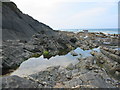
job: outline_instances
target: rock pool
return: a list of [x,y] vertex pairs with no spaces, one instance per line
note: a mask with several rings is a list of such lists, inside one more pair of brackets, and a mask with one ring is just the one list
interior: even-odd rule
[[98,51],[100,51],[99,48],[100,47],[96,48],[95,48],[91,50],[82,50],[81,48],[77,48],[73,51],[79,55],[77,56],[72,56],[70,52],[68,54],[59,56],[60,55],[57,55],[53,57],[52,57],[49,59],[44,58],[43,55],[38,58],[31,58],[23,62],[17,70],[10,74],[13,75],[17,75],[22,77],[23,76],[29,75],[35,73],[36,73],[45,69],[48,67],[52,66],[56,66],[60,65],[61,67],[65,67],[70,64],[73,63],[71,64],[75,64],[79,62],[77,58],[85,58],[91,56],[90,52],[93,50],[100,52]]

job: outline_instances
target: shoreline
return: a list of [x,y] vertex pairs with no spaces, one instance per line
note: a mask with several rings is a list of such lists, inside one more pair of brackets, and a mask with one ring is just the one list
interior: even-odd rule
[[[114,69],[112,69],[111,66],[116,64],[110,61],[109,63],[110,58],[105,57],[103,51],[102,53],[96,52],[91,52],[91,54],[94,55],[89,57],[82,59],[84,58],[79,59],[79,62],[77,64],[73,65],[74,64],[70,64],[65,68],[60,68],[60,66],[56,66],[49,67],[46,69],[37,73],[33,74],[23,77],[13,76],[9,76],[3,77],[3,80],[5,80],[5,78],[9,78],[10,82],[13,78],[16,82],[15,78],[16,80],[17,78],[17,82],[22,79],[24,79],[24,82],[29,81],[29,82],[32,81],[32,83],[36,85],[36,87],[31,86],[34,88],[118,88],[119,86],[119,80],[113,78],[113,76],[109,75],[111,70],[111,68],[113,72]],[[112,53],[114,50],[113,51],[107,48],[102,48],[101,46],[101,50],[110,50]],[[3,81],[3,85],[7,82],[9,86],[9,81]],[[102,66],[106,65],[105,66],[107,65],[107,68]],[[119,74],[117,73],[115,73],[114,76]],[[102,60],[100,57],[100,55],[103,58]],[[115,72],[117,69],[116,67],[116,69]],[[109,66],[109,70],[108,68]],[[106,60],[108,61],[105,61]],[[119,79],[119,76],[118,77]]]
[[[3,59],[2,60],[0,67],[1,71],[2,69],[2,73],[1,75],[7,74],[8,72],[8,77],[7,75],[3,76],[0,77],[0,83],[2,87],[2,89],[11,88],[120,88],[120,50],[115,50],[117,46],[119,47],[120,41],[119,43],[120,33],[119,35],[115,34],[111,34],[107,35],[104,33],[89,32],[88,30],[83,30],[83,32],[73,33],[75,32],[59,31],[53,30],[52,28],[47,25],[36,20],[32,17],[27,14],[25,14],[17,8],[17,5],[13,2],[7,2],[5,3],[1,3],[2,5],[2,46],[0,46],[0,59]],[[35,57],[34,61],[29,66],[32,68],[37,68],[38,71],[38,72],[27,75],[23,77],[18,75],[9,75],[13,69],[16,70],[23,63],[30,60],[27,59],[33,58],[34,57]],[[54,60],[55,62],[51,62],[52,66],[48,63],[48,68],[42,71],[41,72],[42,62],[38,63],[36,59],[41,56],[42,55],[43,55],[42,59],[44,62],[45,58],[49,59],[53,56],[60,55],[64,56],[64,58],[59,58],[58,62],[56,57]],[[67,57],[66,61],[70,63],[65,66],[67,67],[63,67],[59,66],[65,62],[65,58]],[[74,60],[74,56],[75,58],[78,62],[74,64],[71,63],[69,59]],[[82,55],[85,57],[86,53],[82,53],[82,51],[87,51],[89,53],[88,57],[83,58]],[[37,66],[34,62],[38,64],[39,68],[38,69]],[[69,55],[65,57],[67,53],[71,54]],[[100,50],[92,50],[95,49],[97,48]],[[76,54],[77,50],[81,51],[77,53]],[[27,65],[26,64],[27,71],[28,69]],[[24,69],[23,72],[27,72]],[[57,62],[58,64],[54,63]],[[29,70],[32,71],[32,69]],[[81,49],[76,49],[79,48]]]
[[[83,32],[83,30],[88,30],[89,33],[98,33],[111,34],[120,34],[119,31],[119,29],[117,28],[108,28],[110,29],[107,28],[105,29],[60,29],[60,31],[74,32],[75,33]],[[58,28],[58,30],[59,30],[59,29]],[[107,30],[107,31],[106,32],[106,30]]]
[[[108,41],[103,39],[107,38],[109,41],[111,37],[112,38],[118,39],[120,35],[120,34],[111,34],[107,35],[103,33],[99,33],[95,32],[95,33],[88,32],[88,34],[86,34],[83,32],[76,33],[72,32],[62,31],[55,31],[57,32],[65,35],[69,37],[67,38],[72,38],[72,37],[76,39],[77,42],[73,43],[76,44],[75,47],[75,48],[80,47],[85,50],[88,50],[92,48],[93,48],[101,46],[96,44],[99,42],[95,43],[94,43],[88,47],[89,46],[85,47],[84,45],[86,42],[86,40],[88,45],[90,44],[92,44],[91,43],[91,42],[90,38],[92,39],[96,37],[100,38],[98,39],[103,38],[102,40],[104,41],[97,40],[100,42],[104,42],[103,41],[109,42]],[[46,55],[46,58],[49,58],[56,55],[62,55],[62,53],[66,52],[67,53],[72,50],[73,47],[71,45],[67,48],[69,49],[67,52],[67,49],[63,49],[63,51],[59,53],[58,52],[55,54],[53,54],[49,52],[49,55]],[[33,55],[32,53],[27,56],[26,55],[26,59],[33,57],[40,57],[38,56],[44,55],[44,53],[42,54],[40,51],[39,53],[33,52]],[[9,41],[11,44],[11,42],[16,43],[18,46],[21,45],[27,44],[18,40],[8,40],[7,42],[9,45]],[[110,43],[101,43],[104,44],[105,46],[109,46]],[[82,40],[84,40],[85,43],[82,45],[83,44],[79,42]],[[89,37],[86,38],[84,38],[86,35]],[[27,50],[26,48],[25,52]],[[21,64],[23,62],[22,60]],[[117,48],[117,43],[116,46]],[[27,54],[29,53],[28,51]],[[18,65],[17,68],[19,67]],[[90,42],[89,41],[88,40],[90,40]],[[24,48],[23,46],[22,48]],[[63,55],[65,55],[64,53]],[[87,39],[88,38],[88,39],[87,41]],[[4,48],[4,45],[3,46]],[[114,48],[114,45],[113,46]],[[92,46],[93,45],[93,47]]]
[[[106,73],[104,77],[110,78],[111,81],[109,82],[112,83],[108,85],[106,82],[108,82],[104,79],[100,81],[104,81],[105,80],[104,84],[108,86],[104,86],[105,87],[118,87],[120,86],[116,83],[119,83],[119,79],[118,77],[120,76],[119,67],[119,60],[117,63],[116,59],[117,60],[116,58],[120,58],[119,55],[120,55],[120,51],[118,50],[114,50],[114,48],[116,48],[118,44],[117,39],[118,41],[119,35],[112,35],[115,37],[108,36],[103,33],[97,34],[96,36],[96,33],[87,33],[88,38],[87,36],[86,38],[86,33],[80,32],[76,34],[77,33],[62,31],[55,31],[58,33],[64,36],[68,36],[66,37],[69,38],[70,42],[72,42],[72,48],[70,43],[69,46],[68,43],[64,44],[65,45],[70,47],[66,47],[69,49],[67,52],[68,53],[70,49],[71,51],[73,48],[73,46],[77,48],[78,47],[79,47],[84,50],[92,50],[90,49],[100,47],[100,51],[102,52],[91,52],[92,57],[85,58],[85,62],[83,58],[79,59],[80,63],[79,62],[80,67],[85,69],[78,70],[79,71],[75,74],[82,73],[84,71],[85,73],[83,73],[83,75],[87,75],[88,74],[88,76],[86,76],[87,79],[89,75],[89,74],[93,74],[94,75],[90,78],[95,77],[94,74],[99,75],[99,74],[104,73]],[[74,88],[77,87],[86,87],[88,86],[84,83],[85,84],[80,83],[76,82],[79,84],[74,86],[75,81],[72,81],[71,87],[70,84],[65,84],[66,83],[64,82],[57,83],[58,81],[55,82],[53,81],[50,82],[55,83],[51,86],[49,86],[49,81],[45,83],[45,87],[40,85],[40,87],[45,88],[46,88],[46,86],[49,88],[60,87],[58,88],[65,87],[63,88],[68,87]],[[22,78],[26,80],[29,80],[35,83],[37,79],[36,79],[33,77],[30,76],[38,75],[36,76],[39,78],[39,82],[42,83],[41,79],[38,77],[42,77],[41,76],[36,73],[35,74],[29,75],[25,77],[7,76],[3,77],[3,79],[6,78],[11,78],[12,81],[12,78]],[[14,42],[16,47],[23,45],[27,46],[29,44],[23,42],[18,43],[20,41],[17,41],[17,44],[15,41],[11,41],[7,42],[7,45],[10,45],[10,42]],[[99,85],[94,86],[94,82],[93,85],[88,84],[90,88],[91,87],[95,88],[98,87],[100,85],[102,85],[102,83],[97,84]],[[71,82],[68,79],[71,78],[70,80],[71,80],[76,77],[72,76],[65,79],[66,80],[68,80],[67,82]],[[49,69],[46,69],[37,73],[43,73],[41,74],[43,78],[44,76],[43,72],[47,72],[45,71]],[[37,34],[37,39],[35,34],[35,38],[31,40],[33,40],[40,39],[38,38],[39,34]],[[67,67],[71,68],[71,66],[77,66],[75,65],[68,65]],[[35,55],[35,52],[34,52],[31,54],[29,54],[31,56],[34,53]],[[56,55],[59,53],[59,52],[55,53],[53,54]],[[74,68],[72,71],[70,68],[70,72],[74,71]],[[48,54],[52,55],[53,51],[52,52]],[[111,42],[109,43],[102,43],[104,42]],[[32,44],[32,48],[34,46],[33,42]],[[60,79],[64,79],[63,77],[60,77]],[[54,68],[54,66],[50,67],[50,68]],[[53,71],[49,71],[52,73],[53,75]],[[62,53],[63,53],[65,49],[64,48]],[[44,80],[46,81],[46,79],[43,79],[44,82]],[[28,50],[28,51],[30,50],[26,49],[24,50]],[[111,58],[113,59],[111,62]],[[87,63],[91,63],[90,65]],[[62,70],[66,70],[65,68]],[[67,71],[63,72],[66,73]],[[115,78],[117,78],[118,79],[113,79]],[[112,79],[114,82],[113,84]],[[64,37],[63,41],[65,39]],[[30,46],[30,42],[28,42],[29,43]],[[12,44],[13,46],[15,45],[13,44]],[[21,64],[23,62],[22,60]],[[92,66],[96,65],[95,66],[95,67]],[[91,73],[87,73],[89,72],[91,72]],[[6,82],[9,83],[9,81]],[[96,84],[97,81],[95,81]],[[59,83],[60,85],[60,86],[58,85]],[[85,65],[83,66],[80,65]],[[105,72],[108,71],[107,73]],[[65,74],[68,75],[70,74]],[[80,79],[75,79],[78,80]],[[4,81],[3,84],[5,83]],[[22,51],[21,53],[23,53]],[[28,54],[28,52],[26,53]],[[41,55],[40,53],[39,55]],[[61,54],[63,55],[65,54]],[[55,69],[51,69],[53,70]],[[58,73],[60,73],[59,71]],[[99,76],[98,78],[100,78]],[[82,80],[84,81],[84,79]],[[96,80],[98,79],[94,79]],[[80,84],[80,86],[78,85]],[[101,88],[102,86],[101,87],[98,88]],[[104,61],[101,61],[102,60]],[[114,60],[116,61],[113,61]],[[93,72],[94,70],[94,73]],[[114,73],[116,74],[113,74]],[[49,74],[48,75],[49,77]]]

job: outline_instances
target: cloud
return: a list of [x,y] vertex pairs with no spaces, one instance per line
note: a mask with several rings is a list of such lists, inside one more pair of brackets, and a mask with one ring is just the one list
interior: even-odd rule
[[74,15],[73,18],[74,19],[79,19],[77,18],[81,19],[84,19],[90,17],[91,19],[91,16],[94,17],[99,15],[105,12],[106,10],[106,8],[97,7],[99,8],[94,8],[86,10],[87,11],[80,12]]
[[[109,20],[112,18],[116,18],[110,15],[112,15],[111,11],[116,11],[117,3],[120,0],[10,0],[15,2],[20,10],[27,14],[28,14],[41,22],[45,23],[54,28],[78,28],[80,26],[87,27],[89,24],[89,26],[96,25],[96,26],[102,23],[103,26],[105,19],[107,23],[106,17],[110,16]],[[88,2],[94,2],[94,5],[93,3],[91,4]],[[110,3],[105,3],[105,2],[109,2]],[[112,12],[115,13],[116,15],[116,12]],[[113,24],[115,23],[113,22],[112,22]],[[84,2],[86,3],[81,3]]]
[[[108,14],[107,9],[109,8],[101,7],[97,7],[95,8],[88,9],[84,11],[82,11],[77,13],[72,16],[69,16],[69,18],[66,18],[62,24],[63,26],[61,27],[70,28],[84,28],[82,27],[90,28],[97,27],[95,28],[100,27],[107,25],[105,26],[107,27],[111,27],[108,25],[114,22],[115,24],[116,18],[114,21],[110,18],[116,17],[114,16],[113,16],[109,15],[111,16],[106,16],[107,12]],[[108,22],[109,21],[111,22]]]
[[38,0],[42,2],[43,1],[45,1],[47,3],[48,2],[55,3],[68,2],[119,2],[119,0]]
[[32,16],[36,19],[42,19],[40,18],[45,19],[47,18],[45,17],[49,17],[49,13],[53,11],[54,11],[55,7],[57,7],[58,1],[54,0],[10,0],[16,3],[18,7],[18,9],[19,7],[21,11],[25,13],[30,15],[31,16]]

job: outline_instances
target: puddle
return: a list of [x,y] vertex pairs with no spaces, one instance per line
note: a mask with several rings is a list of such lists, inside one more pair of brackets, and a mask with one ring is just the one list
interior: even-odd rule
[[109,46],[110,42],[103,42],[103,44],[108,44]]
[[43,55],[38,58],[31,58],[26,61],[23,62],[18,69],[11,74],[12,75],[17,75],[22,77],[23,76],[29,75],[35,73],[39,72],[47,68],[48,67],[52,66],[56,66],[60,65],[61,67],[65,67],[70,64],[70,63],[75,64],[79,62],[77,59],[79,57],[83,58],[91,56],[90,52],[93,50],[98,51],[99,53],[99,48],[95,48],[91,50],[85,50],[85,51],[79,48],[78,48],[73,51],[79,55],[77,56],[72,56],[70,52],[68,54],[60,56],[58,55],[55,56],[50,58],[49,60],[43,57]]
[[120,52],[120,48],[115,48],[115,50],[119,50]]

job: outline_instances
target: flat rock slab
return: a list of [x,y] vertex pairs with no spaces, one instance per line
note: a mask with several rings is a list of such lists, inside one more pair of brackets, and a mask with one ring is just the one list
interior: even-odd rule
[[38,84],[29,80],[27,80],[27,79],[16,76],[9,76],[1,78],[0,79],[0,85],[2,82],[2,88],[37,88],[38,86]]

